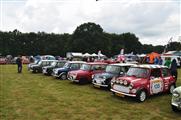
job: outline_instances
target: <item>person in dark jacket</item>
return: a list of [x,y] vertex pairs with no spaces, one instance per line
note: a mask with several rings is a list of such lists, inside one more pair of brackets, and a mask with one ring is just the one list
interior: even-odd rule
[[16,63],[18,67],[18,73],[21,73],[22,71],[22,60],[21,56],[18,56],[17,60],[16,58]]
[[171,63],[171,67],[170,68],[172,76],[174,76],[177,81],[177,74],[178,76],[177,68],[177,64],[175,59],[173,59]]

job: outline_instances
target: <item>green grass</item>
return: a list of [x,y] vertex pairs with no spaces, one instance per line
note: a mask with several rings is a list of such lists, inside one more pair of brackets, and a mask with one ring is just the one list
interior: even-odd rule
[[[171,95],[167,94],[158,95],[150,97],[143,103],[138,103],[133,100],[135,99],[126,98],[122,98],[114,96],[109,91],[96,89],[91,86],[93,85],[80,85],[74,84],[68,81],[63,81],[57,80],[50,76],[45,76],[41,74],[33,74],[27,71],[26,65],[24,66],[22,74],[18,74],[16,70],[17,69],[15,65],[1,65],[0,68],[0,119],[3,120],[48,120],[54,120],[58,119],[63,120],[131,120],[129,119],[138,120],[173,120],[171,119],[178,120],[181,118],[181,114],[172,112],[170,105]],[[179,76],[178,85],[181,85],[181,70],[179,70]]]

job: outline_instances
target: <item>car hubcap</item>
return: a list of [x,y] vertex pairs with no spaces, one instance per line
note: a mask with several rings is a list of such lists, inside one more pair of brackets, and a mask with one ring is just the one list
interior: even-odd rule
[[66,75],[62,75],[62,78],[63,80],[66,79]]
[[146,97],[146,93],[145,92],[141,92],[140,97],[140,101],[144,101]]

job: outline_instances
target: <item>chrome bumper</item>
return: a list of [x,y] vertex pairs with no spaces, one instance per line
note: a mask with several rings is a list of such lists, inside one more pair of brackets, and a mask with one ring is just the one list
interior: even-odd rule
[[42,72],[43,74],[47,74],[48,72],[44,70]]
[[181,109],[181,103],[177,103],[173,102],[171,104],[179,109]]
[[54,73],[50,74],[54,77],[59,78],[57,77],[61,76]]
[[79,80],[73,79],[70,77],[67,79],[73,82],[77,82],[78,84]]
[[93,85],[96,85],[102,87],[108,87],[108,85],[104,85],[92,82]]
[[125,93],[112,89],[111,90],[112,92],[120,94],[127,96],[134,97],[136,97],[136,95],[134,94]]

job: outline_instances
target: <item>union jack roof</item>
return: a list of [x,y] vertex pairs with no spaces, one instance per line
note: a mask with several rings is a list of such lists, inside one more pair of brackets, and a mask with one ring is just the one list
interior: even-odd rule
[[151,69],[158,68],[169,68],[166,66],[161,65],[147,64],[144,64],[140,65],[136,65],[132,66],[135,67],[148,68],[153,68]]

